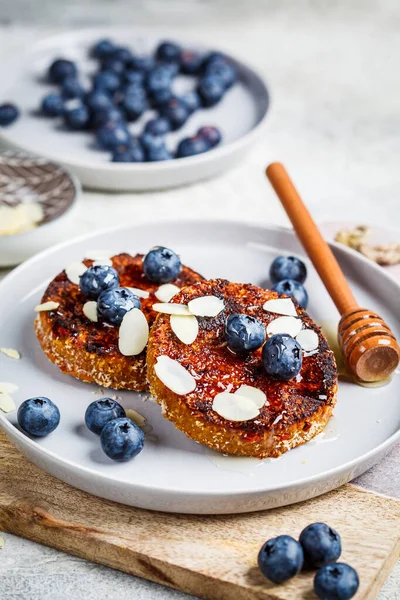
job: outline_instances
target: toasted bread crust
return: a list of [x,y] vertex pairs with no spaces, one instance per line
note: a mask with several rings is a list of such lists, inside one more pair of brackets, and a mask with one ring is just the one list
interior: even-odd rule
[[[42,297],[42,303],[51,300],[59,303],[59,307],[52,311],[39,313],[35,321],[35,329],[37,337],[47,357],[64,372],[86,382],[96,383],[102,387],[140,391],[148,390],[146,363],[146,350],[137,356],[125,357],[118,351],[118,336],[119,328],[102,323],[93,323],[82,313],[83,306],[87,299],[80,291],[78,285],[71,283],[63,270],[50,284]],[[156,315],[151,306],[158,301],[154,295],[159,286],[145,279],[142,268],[142,255],[131,256],[127,254],[121,254],[112,258],[113,266],[119,274],[121,286],[139,288],[149,292],[150,296],[146,299],[141,298],[141,308],[146,316],[151,327]],[[173,283],[179,287],[191,284],[202,279],[201,275],[183,265],[181,273]],[[91,266],[94,261],[84,260],[86,266]]]
[[[165,417],[170,420],[189,437],[216,450],[230,454],[260,457],[277,457],[286,451],[309,440],[322,431],[330,417],[336,401],[337,379],[335,359],[322,332],[302,308],[297,305],[298,314],[305,326],[316,331],[319,337],[319,348],[316,354],[304,356],[301,377],[287,381],[274,380],[267,375],[262,365],[260,349],[245,358],[235,355],[227,348],[224,338],[224,324],[228,315],[234,313],[246,313],[255,316],[266,325],[279,315],[264,311],[262,307],[267,300],[279,297],[278,293],[249,285],[237,284],[222,280],[200,282],[185,288],[173,299],[174,303],[186,303],[197,296],[212,295],[224,298],[226,308],[216,318],[199,318],[199,333],[194,343],[189,346],[180,342],[171,329],[168,315],[160,314],[155,320],[150,335],[147,354],[148,377],[152,394],[161,406]],[[212,409],[212,402],[215,395],[227,388],[233,392],[243,384],[254,386],[265,392],[269,404],[264,405],[258,417],[250,421],[234,422],[226,420]],[[197,383],[195,391],[184,396],[177,395],[166,387],[157,377],[154,368],[157,356],[165,355],[180,362],[196,379]]]

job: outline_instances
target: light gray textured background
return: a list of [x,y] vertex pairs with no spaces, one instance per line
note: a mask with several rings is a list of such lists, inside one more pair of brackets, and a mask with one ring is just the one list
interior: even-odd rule
[[[264,179],[263,169],[268,162],[278,159],[286,163],[318,221],[341,218],[392,226],[400,223],[399,191],[400,187],[400,80],[398,76],[400,51],[400,5],[398,0],[354,0],[350,2],[331,0],[242,1],[224,0],[16,0],[0,0],[0,64],[15,52],[46,35],[72,27],[126,23],[149,25],[153,22],[182,28],[210,46],[219,45],[252,64],[267,78],[272,90],[272,107],[270,123],[263,138],[239,168],[212,181],[162,193],[113,195],[90,192],[84,194],[73,226],[65,230],[65,238],[100,227],[129,221],[139,223],[155,216],[159,219],[215,217],[252,222],[269,222],[287,225],[287,219]],[[0,552],[0,598],[7,600],[84,600],[93,599],[182,600],[188,596],[5,534],[6,545]],[[360,479],[359,484],[400,498],[400,450],[399,446],[386,460]],[[400,563],[383,588],[378,600],[400,600]]]

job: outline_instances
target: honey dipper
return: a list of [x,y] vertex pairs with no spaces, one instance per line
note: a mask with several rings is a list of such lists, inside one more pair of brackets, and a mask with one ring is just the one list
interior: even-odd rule
[[322,236],[306,207],[300,197],[283,165],[279,163],[272,163],[266,170],[266,174],[288,215],[297,234],[341,316],[338,328],[338,339],[346,362],[357,379],[366,382],[380,381],[388,378],[397,367],[400,359],[400,349],[394,335],[381,317],[368,309],[360,308],[334,255]]

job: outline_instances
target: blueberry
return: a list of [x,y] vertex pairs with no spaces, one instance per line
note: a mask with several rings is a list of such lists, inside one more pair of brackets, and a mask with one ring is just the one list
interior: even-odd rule
[[179,144],[177,148],[177,158],[182,158],[196,155],[210,150],[210,145],[205,138],[199,136],[195,136],[190,138],[184,138]]
[[262,356],[263,365],[268,375],[277,379],[288,380],[294,377],[300,372],[302,364],[302,350],[300,344],[288,334],[276,334],[269,338],[263,347]]
[[356,594],[359,586],[359,578],[357,572],[349,565],[342,563],[336,563],[322,567],[317,573],[314,579],[314,590],[317,596],[322,600],[348,600]]
[[64,59],[57,59],[50,65],[48,73],[49,79],[52,83],[61,84],[68,76],[77,77],[77,69],[76,65],[72,61]]
[[186,50],[181,51],[180,61],[181,69],[184,74],[192,75],[196,75],[200,72],[203,62],[203,56],[199,53],[194,51]]
[[144,433],[136,424],[126,417],[112,420],[105,425],[101,433],[100,440],[103,451],[110,459],[117,461],[127,461],[139,454],[142,450],[144,445]]
[[126,70],[123,75],[125,83],[129,84],[133,84],[143,86],[144,82],[144,75],[143,71],[133,70]]
[[42,100],[41,107],[41,112],[45,115],[49,117],[55,117],[60,116],[64,113],[65,107],[64,99],[58,94],[54,93],[47,94]]
[[262,322],[254,317],[244,314],[232,314],[226,319],[225,326],[225,336],[229,349],[236,353],[243,354],[254,351],[261,347],[265,340],[265,328]]
[[165,105],[168,101],[174,98],[171,88],[165,88],[161,89],[151,93],[151,101],[155,108],[160,108]]
[[112,158],[112,162],[122,162],[126,163],[137,162],[145,162],[146,157],[143,148],[139,145],[133,147],[122,150],[118,150],[114,151]]
[[191,114],[197,110],[201,107],[201,100],[199,95],[196,91],[192,91],[185,94],[180,97],[181,102],[183,103],[189,112]]
[[85,98],[85,103],[92,111],[96,111],[102,109],[109,108],[113,106],[112,100],[110,96],[107,92],[103,90],[95,89],[88,93]]
[[124,65],[127,65],[131,63],[133,56],[133,55],[130,49],[126,47],[116,47],[113,52],[111,57],[115,60],[121,61]]
[[147,101],[147,94],[145,88],[140,84],[135,83],[131,83],[126,85],[117,95],[117,99],[120,93],[121,94],[120,103],[127,97],[132,97],[140,99],[143,101]]
[[117,59],[112,56],[111,56],[107,58],[102,62],[101,69],[103,71],[110,71],[114,72],[119,75],[123,74],[125,70],[125,63],[122,61]]
[[77,98],[83,98],[85,94],[85,91],[82,85],[76,77],[72,76],[67,76],[64,80],[62,84],[62,88],[61,89],[63,97],[68,99]]
[[113,71],[109,70],[105,70],[99,72],[94,75],[93,82],[94,88],[100,90],[104,90],[109,93],[113,93],[119,88],[121,81],[119,75]]
[[164,148],[152,149],[148,150],[147,155],[147,161],[152,162],[157,162],[161,161],[172,160],[174,157],[172,153],[165,147]]
[[302,308],[306,309],[308,302],[308,295],[306,290],[302,284],[297,281],[293,279],[283,279],[272,286],[272,290],[273,290],[281,294],[284,294],[288,296],[292,296],[299,304]]
[[171,87],[172,79],[170,71],[167,67],[162,65],[158,65],[151,70],[147,75],[146,80],[146,87],[150,93],[154,93],[162,89],[167,89]]
[[146,152],[156,152],[165,149],[165,142],[163,136],[156,136],[146,132],[140,136],[140,141]]
[[286,535],[282,535],[268,540],[262,547],[258,556],[258,563],[260,570],[264,576],[273,582],[280,584],[292,578],[298,574],[302,568],[304,559],[302,547],[296,540]]
[[299,541],[302,546],[306,563],[308,567],[319,568],[328,564],[336,561],[339,557],[341,553],[341,539],[338,533],[327,525],[323,523],[317,522],[308,526],[301,532]]
[[141,115],[145,113],[148,108],[147,100],[139,95],[134,95],[130,94],[126,95],[121,104],[121,106],[128,121],[134,121],[138,119]]
[[11,103],[5,103],[0,106],[0,126],[2,127],[10,125],[18,119],[20,115],[20,111],[16,105]]
[[131,138],[131,136],[128,130],[124,124],[120,122],[115,122],[108,122],[97,129],[96,136],[97,143],[101,148],[113,151],[118,145],[124,144],[129,145]]
[[225,88],[220,78],[213,76],[206,76],[201,79],[198,86],[198,92],[203,102],[204,106],[209,107],[215,105],[220,102],[225,92]]
[[112,55],[115,49],[115,44],[110,40],[108,39],[98,40],[91,50],[91,55],[95,58],[103,59]]
[[79,286],[83,294],[88,298],[93,299],[97,299],[100,294],[105,291],[119,287],[119,277],[117,272],[113,267],[106,265],[96,265],[88,268],[80,277],[80,281]]
[[91,403],[87,408],[85,415],[85,423],[89,430],[96,434],[100,435],[103,428],[108,422],[118,418],[125,417],[126,415],[124,408],[117,402],[109,398],[102,398]]
[[226,62],[214,61],[209,64],[206,68],[205,72],[205,76],[214,76],[221,80],[225,89],[227,89],[232,86],[235,82],[237,78],[237,72],[235,68],[230,64]]
[[179,129],[187,120],[189,116],[189,112],[186,106],[180,99],[176,98],[172,98],[160,107],[159,110],[161,115],[169,120],[171,124],[171,128],[174,130]]
[[64,115],[64,121],[67,128],[73,130],[80,130],[85,129],[89,126],[90,116],[88,108],[84,105],[74,108],[70,109],[66,108]]
[[99,296],[97,302],[97,309],[99,318],[112,325],[118,326],[120,325],[125,314],[134,308],[141,308],[140,300],[133,292],[126,288],[119,287],[103,291]]
[[154,60],[151,56],[133,56],[129,64],[130,68],[137,71],[147,72],[154,68],[155,65]]
[[27,400],[22,403],[18,409],[17,418],[20,427],[27,433],[32,436],[41,437],[48,435],[56,429],[60,421],[60,413],[58,407],[49,399],[45,397],[35,397]]
[[222,135],[219,129],[215,127],[211,126],[206,126],[199,129],[197,133],[198,136],[203,137],[208,141],[211,147],[214,147],[221,143],[222,139]]
[[177,254],[168,248],[157,246],[148,252],[143,259],[143,268],[145,276],[152,282],[160,284],[171,282],[178,276],[181,270],[181,262]]
[[124,118],[122,114],[119,109],[113,106],[108,106],[110,107],[102,108],[92,112],[92,123],[94,128],[97,128],[109,122],[124,123]]
[[182,52],[181,47],[177,44],[173,42],[169,41],[165,41],[160,43],[156,50],[156,58],[161,61],[166,62],[180,62],[181,52]]
[[166,134],[171,131],[171,127],[170,123],[167,118],[159,117],[150,120],[146,124],[144,129],[144,133],[147,133],[153,136],[161,136]]
[[284,279],[293,279],[303,284],[307,276],[307,272],[305,264],[298,258],[293,256],[278,256],[273,261],[270,268],[270,278],[273,284]]

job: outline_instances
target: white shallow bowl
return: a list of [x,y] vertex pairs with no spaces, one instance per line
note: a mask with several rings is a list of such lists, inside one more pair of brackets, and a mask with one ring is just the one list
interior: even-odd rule
[[[181,254],[183,261],[208,277],[225,277],[235,281],[265,285],[270,262],[278,253],[304,254],[291,230],[248,226],[226,222],[184,222],[180,223],[156,223],[96,233],[46,251],[20,266],[0,284],[0,317],[1,345],[21,351],[22,360],[12,360],[0,354],[1,380],[14,382],[21,388],[13,395],[17,405],[27,398],[37,395],[47,396],[57,403],[61,412],[60,427],[47,438],[32,440],[16,427],[16,412],[0,416],[0,424],[12,441],[27,457],[46,471],[78,488],[108,499],[142,508],[181,513],[234,513],[254,511],[302,501],[326,492],[341,485],[364,472],[384,456],[400,437],[399,375],[395,375],[391,383],[378,389],[366,389],[349,382],[340,382],[337,408],[323,436],[274,460],[225,457],[190,440],[161,416],[160,408],[145,395],[132,392],[117,393],[124,407],[135,409],[147,418],[155,437],[147,439],[143,453],[126,464],[113,463],[101,451],[98,438],[84,427],[84,415],[87,405],[95,399],[98,388],[64,375],[46,359],[33,333],[34,308],[49,280],[72,260],[83,258],[89,249],[106,247],[111,251],[146,252],[151,245],[160,244],[172,247]],[[396,335],[400,336],[399,285],[376,266],[352,251],[333,245],[333,251],[340,262],[360,303],[378,312],[390,325]],[[310,297],[309,311],[316,321],[337,324],[338,316],[314,269],[310,266],[307,286]]]
[[34,228],[23,232],[9,235],[0,235],[0,267],[10,267],[18,264],[42,250],[59,242],[63,235],[65,226],[72,217],[82,188],[77,178],[69,173],[57,164],[42,158],[21,152],[8,151],[0,153],[0,204],[4,201],[12,202],[17,200],[22,203],[35,201],[43,207],[45,217],[43,222]]
[[[20,106],[23,116],[12,126],[0,130],[0,141],[4,144],[48,157],[62,164],[76,174],[84,186],[112,191],[161,189],[186,184],[216,175],[237,163],[259,134],[265,121],[269,103],[269,95],[264,82],[253,70],[231,57],[238,69],[239,81],[217,106],[194,113],[183,128],[167,136],[167,144],[172,151],[180,139],[195,134],[198,128],[204,125],[217,125],[223,133],[223,142],[221,146],[201,155],[188,158],[155,163],[125,164],[110,162],[110,154],[95,149],[93,134],[81,132],[66,132],[57,120],[38,117],[35,113],[44,95],[55,88],[43,83],[43,77],[50,63],[57,57],[63,56],[79,62],[84,81],[89,82],[89,74],[93,72],[96,62],[88,59],[88,50],[98,38],[110,37],[122,45],[128,45],[138,53],[152,52],[161,39],[176,39],[188,48],[197,48],[205,51],[210,49],[202,48],[191,39],[185,39],[182,34],[160,29],[104,28],[77,31],[51,37],[29,48],[29,56],[23,56],[2,68],[2,95]],[[175,92],[180,93],[193,87],[193,80],[180,77],[175,84]],[[153,110],[142,119],[130,126],[131,131],[135,134],[142,132],[143,123],[155,115]]]

